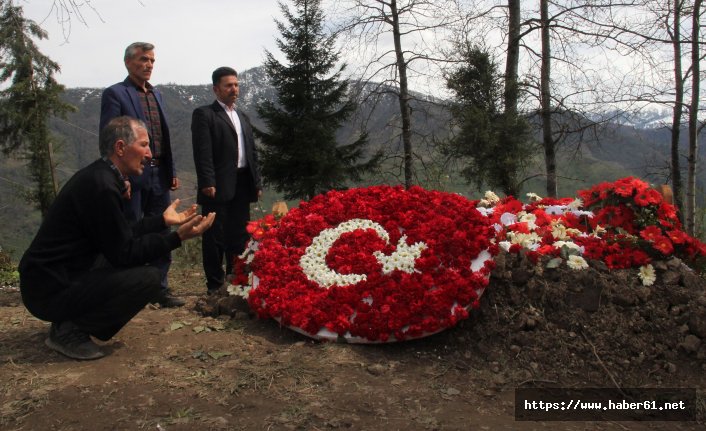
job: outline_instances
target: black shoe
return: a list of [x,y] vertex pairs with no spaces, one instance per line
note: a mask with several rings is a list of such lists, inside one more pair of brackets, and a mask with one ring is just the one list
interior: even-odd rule
[[220,285],[216,285],[215,287],[211,286],[207,286],[207,294],[208,296],[215,295],[221,295],[221,291],[224,295],[227,290],[227,288],[230,284],[227,280]]
[[185,305],[185,301],[178,297],[176,297],[168,293],[163,293],[165,294],[161,294],[156,302],[163,308],[173,308],[180,307]]
[[88,360],[97,359],[106,355],[91,339],[89,334],[81,330],[71,322],[67,321],[60,324],[52,323],[50,330],[49,337],[45,340],[45,344],[52,349],[70,358],[81,360]]

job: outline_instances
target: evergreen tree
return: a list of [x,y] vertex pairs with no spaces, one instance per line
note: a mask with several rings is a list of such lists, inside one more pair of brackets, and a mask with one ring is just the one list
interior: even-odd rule
[[323,23],[324,19],[319,0],[293,0],[295,13],[281,2],[280,7],[289,25],[276,21],[282,39],[277,39],[277,45],[287,59],[287,64],[279,63],[270,52],[266,53],[265,70],[278,94],[278,104],[266,100],[256,108],[268,127],[268,131],[256,130],[264,146],[261,154],[263,175],[279,192],[283,192],[286,199],[309,199],[315,195],[333,189],[344,187],[348,181],[360,181],[362,174],[373,169],[381,157],[377,154],[364,161],[367,136],[364,132],[353,142],[345,145],[338,145],[336,138],[336,132],[357,107],[348,95],[349,81],[340,79],[344,64],[328,77],[340,57],[334,46],[335,38],[324,34]]
[[14,6],[10,0],[0,0],[0,83],[10,81],[10,85],[0,92],[0,147],[6,155],[15,153],[28,160],[29,173],[35,185],[30,197],[44,216],[59,189],[55,174],[55,164],[52,159],[52,138],[49,128],[49,118],[54,115],[63,115],[74,108],[61,100],[60,96],[64,89],[54,78],[54,73],[59,72],[59,65],[40,52],[32,38],[44,39],[48,34],[34,21],[24,18],[22,7]]
[[462,47],[462,65],[447,76],[447,87],[455,93],[455,101],[450,108],[457,130],[444,149],[447,154],[467,164],[461,172],[468,183],[474,183],[480,188],[484,183],[492,187],[498,187],[507,195],[517,196],[519,192],[521,175],[530,161],[536,144],[531,139],[529,126],[525,119],[516,115],[505,114],[501,110],[501,103],[503,92],[501,75],[496,64],[487,51],[477,47]]

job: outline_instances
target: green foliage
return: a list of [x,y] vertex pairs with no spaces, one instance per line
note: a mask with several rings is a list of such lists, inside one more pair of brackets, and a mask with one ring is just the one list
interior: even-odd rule
[[0,92],[0,146],[5,154],[20,152],[22,157],[27,159],[29,172],[36,186],[30,197],[44,215],[55,196],[54,167],[52,163],[51,134],[49,130],[49,118],[54,115],[62,116],[75,108],[59,99],[65,88],[54,79],[54,75],[59,69],[59,65],[41,53],[32,38],[44,39],[48,35],[35,22],[24,18],[22,8],[14,6],[7,0],[0,0],[0,83],[5,83],[9,80],[11,85]]
[[500,109],[502,94],[502,78],[497,66],[488,52],[475,46],[461,48],[462,64],[454,71],[447,76],[447,87],[454,92],[456,101],[450,108],[456,127],[456,132],[441,150],[447,155],[465,163],[461,173],[468,183],[473,183],[479,187],[483,184],[502,189],[505,194],[518,196],[522,174],[532,159],[536,144],[532,139],[529,126],[525,119],[519,116],[502,113]]
[[267,51],[265,66],[266,72],[278,94],[278,103],[266,100],[258,106],[258,112],[267,125],[268,131],[256,130],[264,145],[261,155],[263,176],[287,199],[308,198],[330,189],[345,187],[347,181],[360,181],[363,173],[368,172],[377,165],[380,155],[375,155],[364,162],[367,135],[363,132],[351,143],[339,145],[336,139],[336,132],[350,116],[357,106],[348,96],[349,81],[339,79],[345,64],[329,76],[340,55],[335,49],[335,38],[324,34],[323,25],[324,17],[318,0],[293,0],[295,13],[282,3],[281,9],[290,26],[276,22],[282,38],[277,40],[277,45],[288,61],[287,65],[280,63]]
[[11,256],[7,253],[0,246],[0,286],[14,285],[13,286],[19,285],[19,273],[17,270],[17,265],[12,261]]

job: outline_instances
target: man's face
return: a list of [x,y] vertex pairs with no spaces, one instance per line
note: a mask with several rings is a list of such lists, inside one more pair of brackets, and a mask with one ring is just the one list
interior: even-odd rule
[[231,75],[221,77],[217,84],[213,86],[214,93],[219,101],[230,107],[234,104],[239,96],[239,88],[238,77]]
[[142,84],[150,79],[155,60],[154,51],[152,50],[144,51],[138,48],[135,55],[124,62],[131,78],[138,83]]
[[120,162],[118,168],[123,175],[141,175],[144,169],[144,164],[147,163],[152,156],[149,144],[149,137],[146,129],[140,127],[135,128],[136,136],[135,141],[128,145],[122,141],[116,141],[116,153]]

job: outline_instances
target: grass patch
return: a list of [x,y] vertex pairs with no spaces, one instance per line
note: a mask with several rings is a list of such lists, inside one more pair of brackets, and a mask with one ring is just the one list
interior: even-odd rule
[[0,247],[0,287],[13,286],[19,286],[19,273],[17,269],[17,264],[13,262],[11,257],[9,253],[8,253]]

